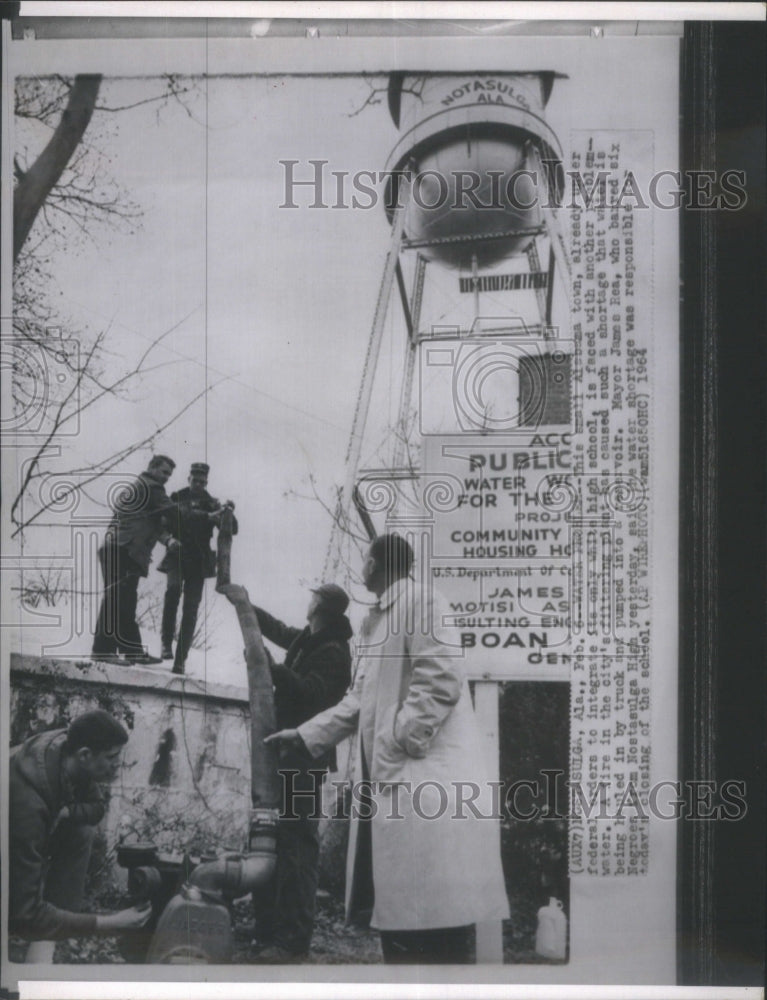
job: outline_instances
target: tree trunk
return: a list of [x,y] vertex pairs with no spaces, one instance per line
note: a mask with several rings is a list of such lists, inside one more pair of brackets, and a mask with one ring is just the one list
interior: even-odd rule
[[18,257],[19,253],[46,198],[61,176],[83,136],[92,116],[102,77],[98,75],[78,75],[74,79],[68,102],[61,119],[48,144],[34,163],[18,182],[14,194],[14,263]]

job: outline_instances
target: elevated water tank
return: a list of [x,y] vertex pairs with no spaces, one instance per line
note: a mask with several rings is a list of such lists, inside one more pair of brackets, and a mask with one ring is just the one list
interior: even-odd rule
[[[492,265],[505,258],[525,251],[535,236],[529,232],[541,224],[541,206],[559,197],[562,188],[561,149],[556,137],[542,115],[557,75],[553,70],[507,74],[427,75],[391,74],[389,86],[389,109],[402,135],[385,164],[390,175],[387,186],[386,209],[390,220],[401,192],[400,175],[411,166],[413,183],[405,228],[407,238],[416,241],[434,239],[445,241],[420,248],[423,256],[451,267],[469,267],[475,254],[479,268]],[[464,237],[482,237],[474,242],[457,242]]]

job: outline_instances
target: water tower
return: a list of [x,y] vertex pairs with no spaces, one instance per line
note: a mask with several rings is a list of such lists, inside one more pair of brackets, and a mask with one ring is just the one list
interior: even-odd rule
[[[339,500],[339,512],[347,512],[354,502],[369,534],[374,531],[357,489],[360,458],[386,314],[396,283],[408,337],[399,407],[401,419],[411,410],[414,376],[423,344],[454,340],[462,353],[483,338],[518,336],[549,343],[559,338],[551,316],[556,275],[567,291],[569,272],[567,249],[558,213],[563,187],[562,154],[559,141],[543,115],[558,74],[549,70],[512,73],[430,74],[393,73],[388,80],[388,108],[400,135],[388,158],[384,205],[391,228],[391,240],[375,312],[347,455],[347,481]],[[517,413],[539,405],[549,374],[540,351],[536,362],[520,357],[519,381],[530,402],[517,405]],[[325,570],[329,578],[339,570],[341,532],[337,524],[330,541]],[[437,329],[429,314],[429,302],[439,300],[439,314],[450,318]],[[390,475],[396,478],[403,459],[401,442],[394,446]],[[448,276],[455,302],[445,300],[445,281],[431,280],[435,275]],[[453,384],[447,390],[458,397],[462,390]],[[466,412],[473,419],[470,399]]]
[[394,73],[389,83],[389,110],[402,135],[388,159],[387,211],[391,220],[404,173],[411,170],[417,177],[405,227],[408,247],[418,247],[425,259],[458,268],[471,266],[474,257],[479,268],[528,250],[540,232],[544,205],[556,203],[561,192],[561,152],[558,141],[542,116],[556,76],[552,71],[520,74],[455,76],[435,75],[423,78]]

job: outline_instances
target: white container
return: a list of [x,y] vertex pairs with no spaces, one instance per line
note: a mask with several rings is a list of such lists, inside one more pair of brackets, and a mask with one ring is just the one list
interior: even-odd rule
[[550,897],[548,905],[540,908],[537,915],[538,922],[537,926],[535,950],[539,956],[551,959],[565,959],[567,942],[567,921],[562,902],[554,897]]

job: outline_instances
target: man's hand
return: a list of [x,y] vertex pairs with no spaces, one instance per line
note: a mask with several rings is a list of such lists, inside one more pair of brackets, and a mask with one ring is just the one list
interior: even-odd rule
[[152,910],[151,903],[147,902],[108,914],[97,915],[96,920],[97,932],[107,935],[118,934],[126,931],[137,930],[144,926],[151,917]]
[[275,743],[281,745],[299,748],[306,746],[297,729],[282,729],[266,737],[263,742],[267,744]]
[[235,508],[234,501],[228,500],[207,515],[209,520],[215,524],[219,529],[221,526],[221,519],[224,512],[228,511],[233,512]]
[[245,603],[250,604],[249,596],[245,587],[241,585],[230,583],[216,589],[221,593],[224,594],[231,603],[236,606]]
[[168,540],[166,547],[166,551],[170,553],[178,551],[181,547],[181,544],[179,540],[173,537]]

